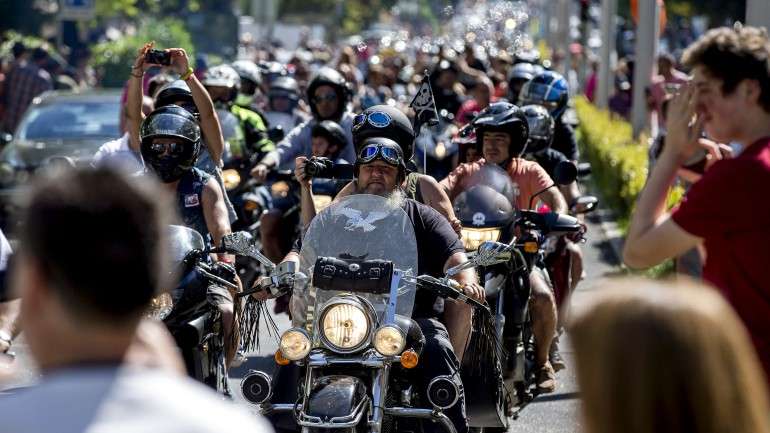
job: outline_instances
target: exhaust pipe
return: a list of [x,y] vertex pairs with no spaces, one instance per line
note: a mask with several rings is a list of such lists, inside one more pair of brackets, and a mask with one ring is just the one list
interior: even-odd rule
[[436,408],[444,410],[453,406],[459,399],[460,392],[456,383],[452,380],[450,376],[443,375],[436,377],[429,382],[427,389],[427,396],[430,403]]
[[245,399],[251,403],[256,404],[261,404],[267,401],[271,397],[272,393],[271,379],[265,372],[254,370],[252,370],[243,377],[241,384],[241,390]]

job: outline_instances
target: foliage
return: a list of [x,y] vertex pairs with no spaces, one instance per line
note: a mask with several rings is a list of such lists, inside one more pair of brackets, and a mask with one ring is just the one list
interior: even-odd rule
[[156,41],[155,47],[161,49],[165,48],[178,47],[184,48],[192,60],[194,56],[194,49],[190,35],[181,21],[169,18],[163,19],[150,19],[142,23],[135,35],[123,37],[117,40],[100,43],[92,47],[93,54],[92,63],[97,70],[101,79],[102,87],[121,87],[127,79],[130,67],[133,63],[140,48],[148,41]]
[[[633,139],[631,126],[627,121],[612,118],[608,112],[597,108],[581,97],[576,99],[576,107],[580,123],[578,130],[580,141],[583,151],[588,157],[592,165],[592,173],[607,205],[617,214],[621,228],[626,227],[638,196],[645,184],[647,176],[648,153],[647,138],[643,137],[638,140]],[[676,187],[669,193],[668,202],[670,206],[679,202],[683,193],[682,188]]]

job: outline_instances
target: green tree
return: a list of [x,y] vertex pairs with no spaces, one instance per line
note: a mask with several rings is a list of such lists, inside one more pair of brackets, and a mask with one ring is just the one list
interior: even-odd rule
[[103,87],[121,87],[127,79],[130,69],[139,49],[148,41],[156,41],[156,48],[163,48],[180,47],[185,49],[192,60],[194,53],[194,48],[191,37],[184,24],[180,20],[168,18],[164,19],[151,19],[143,21],[136,34],[124,37],[114,41],[100,43],[92,47],[93,54],[92,63],[99,73]]

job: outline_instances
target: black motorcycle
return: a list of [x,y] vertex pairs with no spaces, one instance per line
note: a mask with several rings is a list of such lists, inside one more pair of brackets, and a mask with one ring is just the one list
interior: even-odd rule
[[[529,313],[530,283],[530,273],[544,268],[544,248],[548,240],[581,230],[582,226],[574,217],[551,212],[543,214],[536,212],[516,209],[515,203],[519,192],[507,172],[495,165],[487,164],[471,177],[468,188],[454,199],[454,209],[463,226],[462,239],[467,251],[478,254],[483,251],[481,246],[499,242],[506,246],[510,259],[502,263],[479,268],[479,274],[484,285],[486,298],[494,315],[497,340],[501,342],[504,352],[502,364],[506,387],[506,408],[516,416],[521,408],[535,397],[533,386],[536,378],[534,369],[535,349]],[[473,365],[464,365],[463,370],[466,392],[474,397],[467,406],[469,421],[493,431],[507,428],[507,417],[503,415],[490,419],[485,409],[490,403],[475,396],[490,396],[489,385],[465,377]],[[563,166],[557,179],[562,185],[574,181],[573,165],[566,163],[572,167]]]
[[[414,276],[417,265],[417,248],[412,224],[404,211],[381,197],[368,195],[353,195],[334,203],[315,217],[303,240],[299,270],[278,269],[267,284],[260,287],[276,294],[293,286],[292,309],[293,327],[283,334],[275,358],[280,367],[274,377],[260,371],[251,371],[242,381],[244,398],[258,406],[279,431],[319,431],[334,430],[348,432],[418,431],[420,420],[439,423],[448,432],[455,432],[455,427],[443,412],[458,402],[460,390],[448,376],[432,377],[426,390],[416,389],[413,368],[418,365],[425,340],[420,328],[411,318],[416,289],[430,290],[442,297],[449,297],[469,303],[484,314],[490,315],[486,306],[464,296],[451,279]],[[490,253],[465,266],[491,265],[500,259]],[[496,382],[502,388],[502,381],[496,376]]]
[[[182,226],[171,225],[169,229],[170,252],[178,282],[175,288],[153,299],[147,315],[164,322],[179,347],[188,374],[195,379],[226,395],[230,395],[225,354],[228,343],[225,341],[223,325],[220,311],[211,301],[209,295],[213,286],[220,290],[238,289],[235,280],[236,270],[226,263],[212,263],[209,253],[226,251],[206,249],[202,236],[195,230]],[[254,247],[248,234],[240,232],[226,236],[222,243],[229,246],[226,252],[269,263]]]

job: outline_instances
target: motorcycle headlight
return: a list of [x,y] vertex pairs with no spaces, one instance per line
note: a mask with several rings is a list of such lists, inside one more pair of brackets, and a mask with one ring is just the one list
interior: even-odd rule
[[235,188],[240,184],[241,178],[239,174],[236,170],[232,169],[227,169],[222,172],[222,177],[225,188],[229,191]]
[[344,352],[349,352],[353,351],[361,346],[368,336],[370,324],[366,313],[361,306],[351,303],[340,303],[329,305],[322,314],[320,322],[321,326],[321,335],[325,343],[333,350]]
[[376,350],[381,354],[385,356],[394,356],[400,354],[404,349],[406,342],[404,335],[401,330],[393,326],[384,326],[375,331],[373,343]]
[[311,346],[310,340],[306,332],[298,328],[293,328],[286,331],[281,337],[279,347],[282,354],[287,360],[296,361],[305,358],[309,353]]
[[171,295],[168,293],[164,293],[151,300],[149,307],[145,315],[150,318],[162,321],[168,316],[173,309],[174,304]]
[[497,242],[501,233],[501,229],[491,228],[480,229],[468,228],[462,228],[461,235],[464,246],[467,251],[473,251],[477,250],[480,244],[486,241],[490,241]]

